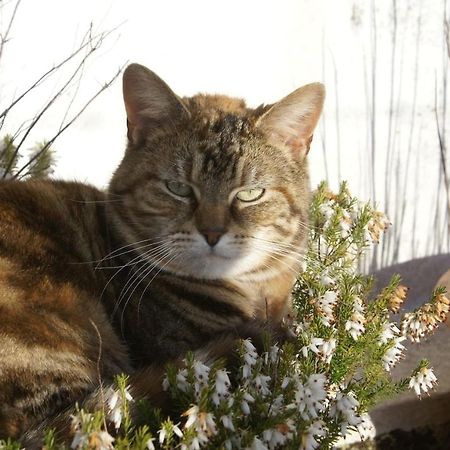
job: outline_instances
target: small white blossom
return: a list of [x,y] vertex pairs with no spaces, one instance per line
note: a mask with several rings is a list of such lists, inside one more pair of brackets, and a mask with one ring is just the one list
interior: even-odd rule
[[254,378],[254,383],[257,390],[263,397],[269,395],[271,392],[268,386],[269,381],[270,382],[271,378],[270,376],[258,375]]
[[364,333],[366,320],[364,315],[365,309],[363,304],[361,300],[358,296],[353,296],[353,312],[350,320],[346,321],[345,326],[345,330],[349,332],[349,333],[355,341]]
[[257,354],[256,349],[253,345],[249,339],[246,339],[241,342],[243,342],[244,352],[243,356],[244,360],[244,364],[242,368],[243,372],[243,379],[247,379],[251,376],[252,366],[256,364],[258,355]]
[[229,397],[229,388],[231,384],[228,375],[227,370],[221,369],[216,372],[215,390],[212,396],[213,403],[218,406],[221,401]]
[[373,439],[375,437],[376,433],[375,427],[369,415],[370,414],[365,413],[360,416],[361,417],[361,421],[356,427],[362,441],[369,439]]
[[[106,392],[106,396],[108,408],[108,417],[113,423],[117,431],[120,427],[122,422],[123,414],[123,400],[121,392],[110,387]],[[129,387],[127,385],[124,390],[125,401],[134,401],[129,391]]]
[[318,420],[310,425],[302,435],[301,440],[300,450],[314,450],[319,448],[320,442],[315,437],[322,437],[326,435],[327,431],[324,423],[322,420]]
[[385,344],[390,340],[400,335],[400,329],[395,325],[397,324],[388,322],[383,324],[383,329],[379,339],[380,339],[379,343],[380,345]]
[[252,447],[249,447],[245,450],[268,450],[268,449],[261,440],[256,437],[255,437],[251,446]]
[[209,380],[209,376],[210,368],[199,361],[194,361],[193,367],[196,380],[194,386],[196,395],[198,399],[202,390],[207,386]]
[[386,371],[390,371],[390,370],[396,363],[402,359],[405,349],[405,347],[400,343],[406,339],[403,335],[398,337],[395,337],[392,341],[393,345],[387,349],[385,353],[382,358],[383,363]]
[[437,384],[437,379],[434,373],[432,368],[422,367],[417,373],[410,378],[409,388],[414,390],[417,396],[420,397],[422,392],[427,393],[431,389]]
[[247,401],[243,400],[241,403],[241,409],[244,415],[249,415],[250,413],[250,409],[249,405]]
[[324,340],[323,338],[312,338],[310,344],[303,347],[301,350],[304,357],[308,357],[308,352],[309,350],[313,352],[319,356],[323,361],[329,364],[334,353],[336,348],[336,339],[332,338],[328,340]]
[[235,430],[231,417],[228,415],[224,415],[220,417],[220,420],[225,428],[229,430],[234,432]]
[[176,376],[177,388],[186,393],[189,389],[189,384],[187,380],[188,373],[187,369],[181,369],[183,370],[179,370]]
[[316,300],[315,304],[317,312],[318,313],[323,324],[329,327],[335,319],[334,314],[334,309],[336,305],[337,301],[337,293],[331,290],[327,290],[325,293]]
[[89,439],[89,448],[99,450],[111,450],[115,447],[113,447],[114,438],[106,431],[95,431],[90,434]]
[[89,439],[89,435],[80,430],[77,430],[74,435],[71,445],[71,449],[84,449],[87,444]]
[[147,443],[146,444],[146,448],[149,450],[155,450],[155,445],[154,447],[153,441],[156,439],[152,437],[153,438],[148,439]]
[[325,387],[326,379],[324,374],[312,374],[304,384],[297,379],[295,395],[295,406],[305,420],[318,418],[319,413],[324,409],[324,402],[327,396],[327,393]]
[[293,426],[291,422],[279,425],[275,428],[266,430],[262,433],[262,439],[267,446],[270,450],[282,447],[289,441],[293,438]]

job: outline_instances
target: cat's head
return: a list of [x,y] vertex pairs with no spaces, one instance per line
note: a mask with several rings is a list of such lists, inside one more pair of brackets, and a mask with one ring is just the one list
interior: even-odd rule
[[184,275],[201,278],[264,277],[279,270],[297,270],[307,235],[309,192],[309,183],[306,157],[324,102],[324,87],[318,83],[310,84],[296,90],[275,104],[252,109],[246,107],[244,101],[222,96],[201,95],[181,99],[155,74],[143,66],[132,64],[126,69],[123,79],[123,90],[128,122],[128,147],[124,158],[110,184],[109,190],[112,219],[118,232],[125,244],[132,244],[142,258],[161,268]]

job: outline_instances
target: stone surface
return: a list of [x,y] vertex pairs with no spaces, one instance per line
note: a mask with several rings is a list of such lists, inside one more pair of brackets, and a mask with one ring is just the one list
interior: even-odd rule
[[[428,359],[440,383],[429,397],[418,399],[413,392],[407,392],[374,408],[370,414],[376,428],[377,439],[371,444],[376,446],[358,448],[397,449],[405,449],[450,448],[450,327],[441,326],[437,331],[418,344],[408,342],[405,360],[398,364],[392,372],[395,379],[408,377],[420,359]],[[386,268],[374,274],[375,278],[375,289],[379,291],[387,284],[392,276],[397,273],[402,276],[402,283],[410,288],[403,310],[411,310],[429,300],[432,290],[438,285],[445,285],[450,292],[450,254],[443,254],[411,261]],[[428,441],[422,441],[426,435]]]

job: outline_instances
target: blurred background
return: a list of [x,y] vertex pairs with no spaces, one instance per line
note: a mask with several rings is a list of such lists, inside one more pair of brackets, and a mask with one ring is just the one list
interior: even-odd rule
[[252,106],[276,101],[301,85],[314,81],[322,81],[328,90],[325,110],[315,135],[310,156],[310,165],[313,185],[326,178],[335,190],[341,180],[347,180],[351,191],[362,200],[375,202],[391,219],[393,225],[366,268],[371,270],[413,258],[450,251],[450,154],[449,86],[450,48],[450,4],[445,0],[231,0],[226,2],[169,0],[137,1],[93,0],[0,0],[0,177],[24,177],[45,171],[49,160],[44,157],[51,148],[56,159],[51,176],[88,182],[101,188],[105,186],[125,151],[126,122],[121,93],[120,70],[129,62],[138,62],[154,70],[182,97],[201,91],[243,97]]

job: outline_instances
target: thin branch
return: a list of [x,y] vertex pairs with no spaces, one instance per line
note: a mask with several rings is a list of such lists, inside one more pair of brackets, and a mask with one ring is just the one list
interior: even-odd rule
[[29,171],[22,175],[21,174],[35,162],[43,153],[47,151],[59,136],[78,119],[81,115],[96,98],[104,91],[110,87],[119,76],[125,66],[125,64],[118,69],[117,73],[96,92],[84,105],[64,126],[60,128],[56,134],[45,144],[42,149],[31,158],[27,163],[23,165],[20,170],[13,175],[14,179],[20,178],[21,179],[25,177],[29,174]]
[[[68,88],[79,73],[82,73],[85,63],[96,50],[100,47],[103,42],[103,37],[106,33],[102,33],[99,38],[95,43],[89,37],[87,44],[91,43],[91,47],[79,63],[68,79],[58,91],[47,103],[42,109],[34,118],[31,123],[27,128],[19,143],[17,145],[15,149],[15,156],[19,155],[19,152],[32,130],[39,122],[43,116],[61,95],[66,92]],[[9,173],[12,164],[10,162],[9,166],[4,171],[3,178]],[[85,36],[89,36],[88,32]]]
[[93,36],[91,35],[92,29],[92,23],[89,31],[84,36],[79,47],[67,57],[51,68],[39,77],[24,91],[4,110],[0,114],[0,120],[3,120],[10,110],[20,102],[27,94],[40,85],[55,72],[77,56],[82,51],[91,44],[91,49],[87,52],[90,54],[97,50],[106,38],[112,33],[117,30],[118,26],[107,32],[103,32]]
[[1,61],[5,44],[9,41],[9,35],[11,31],[12,27],[14,21],[19,7],[21,2],[21,0],[17,0],[16,4],[14,8],[10,19],[6,29],[5,33],[0,33],[0,61]]

